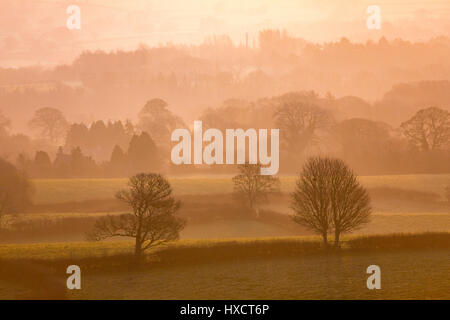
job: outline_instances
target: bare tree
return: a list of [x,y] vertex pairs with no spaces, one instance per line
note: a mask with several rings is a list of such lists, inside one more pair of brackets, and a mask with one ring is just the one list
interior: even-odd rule
[[371,211],[370,198],[366,190],[357,180],[356,176],[343,160],[324,158],[322,160],[328,168],[329,191],[328,192],[330,199],[332,223],[335,236],[334,246],[339,248],[340,235],[343,233],[349,233],[355,231],[365,224],[369,222]]
[[127,204],[132,208],[133,213],[116,216],[108,216],[98,219],[95,224],[93,231],[88,234],[88,239],[96,241],[102,240],[109,237],[114,237],[118,236],[135,238],[135,255],[138,261],[143,252],[150,248],[162,245],[179,238],[179,232],[185,227],[185,221],[175,215],[180,207],[180,202],[175,200],[171,195],[172,191],[170,184],[165,178],[158,174],[146,174],[142,173],[129,178],[129,190],[122,190],[117,193],[116,197]]
[[304,101],[300,101],[296,99],[288,99],[287,101],[283,101],[277,109],[275,113],[276,125],[280,129],[282,142],[285,144],[285,148],[294,154],[300,154],[309,144],[317,141],[317,131],[329,127],[332,122],[332,119],[329,113],[311,102]]
[[328,233],[334,230],[335,236],[335,246],[339,247],[340,234],[353,231],[369,221],[369,217],[371,212],[370,201],[367,191],[360,185],[353,173],[343,161],[338,159],[315,157],[317,158],[310,158],[304,166],[300,175],[296,183],[296,188],[292,196],[292,203],[291,207],[294,211],[293,220],[298,223],[321,235],[325,246],[328,247]]
[[425,151],[445,148],[450,146],[450,112],[436,107],[431,107],[429,108],[420,110],[409,120],[401,124],[400,129],[404,136],[408,138],[410,142]]
[[35,112],[33,117],[28,124],[33,128],[40,131],[40,134],[44,137],[49,138],[53,142],[57,142],[60,138],[64,136],[68,127],[68,123],[63,114],[60,110],[53,108],[47,108],[49,107],[39,109]]
[[267,196],[271,193],[278,191],[280,182],[278,178],[270,175],[261,175],[261,164],[247,164],[238,165],[239,174],[232,178],[234,186],[234,192],[235,196],[243,200],[251,210],[256,210],[257,216],[259,212],[257,206],[262,202],[267,201]]
[[329,168],[326,165],[320,158],[312,158],[305,164],[297,181],[295,190],[292,195],[292,202],[291,207],[294,211],[293,220],[299,224],[304,226],[310,230],[322,236],[324,246],[328,248],[328,234],[331,228],[331,216],[329,211],[330,205],[330,199],[327,194],[328,184],[327,177]]

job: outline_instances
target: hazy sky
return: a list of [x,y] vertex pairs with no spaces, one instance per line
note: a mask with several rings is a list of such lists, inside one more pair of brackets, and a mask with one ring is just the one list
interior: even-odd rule
[[[292,35],[319,42],[336,40],[344,36],[356,41],[365,41],[370,38],[377,39],[383,35],[389,38],[399,37],[412,40],[422,40],[441,35],[450,36],[450,0],[444,0],[307,0],[13,0],[0,0],[0,66],[19,66],[33,64],[52,64],[62,62],[68,62],[81,51],[87,49],[134,49],[140,43],[151,45],[168,42],[179,43],[201,43],[206,36],[217,34],[229,34],[236,43],[243,42],[247,32],[251,40],[256,37],[259,30],[270,28],[284,28]],[[368,30],[366,26],[367,10],[368,5],[380,5],[382,17],[382,27],[380,31]],[[66,10],[70,4],[77,4],[81,10],[81,30],[67,30],[66,25],[67,15]]]

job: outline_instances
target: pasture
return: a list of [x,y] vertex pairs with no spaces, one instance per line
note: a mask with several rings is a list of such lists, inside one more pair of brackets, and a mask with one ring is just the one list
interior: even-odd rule
[[[115,193],[118,190],[126,187],[127,179],[37,179],[33,181],[36,190],[35,201],[36,204],[59,203],[113,198]],[[446,185],[450,184],[450,174],[444,175],[398,175],[376,176],[362,176],[359,178],[362,184],[368,188],[377,188],[384,187],[400,189],[414,190],[424,192],[434,193],[442,197]],[[231,176],[192,176],[188,177],[168,177],[173,187],[175,195],[191,195],[224,194],[231,193],[233,190]],[[281,192],[286,193],[292,192],[295,186],[296,177],[292,176],[280,176]]]
[[[378,254],[372,253],[345,254],[337,256],[314,256],[306,258],[295,257],[245,260],[241,261],[225,261],[211,264],[179,266],[155,269],[151,271],[140,271],[130,274],[120,272],[86,274],[84,288],[78,292],[69,292],[69,298],[74,299],[446,299],[450,299],[448,271],[450,267],[448,250],[445,251],[422,251]],[[382,270],[382,290],[367,290],[366,285],[367,276],[366,269],[371,264],[379,265]]]
[[[290,176],[281,176],[281,194],[272,196],[261,208],[269,213],[257,219],[251,217],[247,211],[237,205],[231,194],[233,190],[231,176],[193,176],[189,177],[171,177],[170,181],[174,189],[174,196],[182,201],[181,215],[188,219],[188,224],[181,234],[181,239],[197,239],[263,237],[307,235],[311,233],[292,222],[286,215],[291,214],[289,193],[294,189],[296,177]],[[126,187],[127,179],[67,179],[51,180],[33,180],[35,187],[35,209],[32,213],[19,215],[21,232],[0,237],[2,243],[51,242],[59,241],[68,242],[85,240],[85,233],[91,229],[96,219],[107,214],[120,214],[129,210],[113,198],[116,191]],[[392,176],[363,176],[359,178],[368,189],[372,197],[373,215],[370,223],[354,233],[356,234],[372,234],[405,232],[450,231],[450,206],[444,201],[443,190],[450,180],[450,175],[394,175]]]
[[[175,196],[184,202],[180,214],[189,221],[179,240],[147,256],[145,265],[137,268],[130,263],[134,243],[129,239],[113,239],[101,242],[85,242],[85,232],[91,229],[96,219],[107,214],[120,214],[127,210],[113,199],[115,191],[126,187],[127,179],[102,179],[34,180],[36,212],[17,215],[22,231],[11,239],[0,239],[0,299],[27,298],[48,298],[47,283],[64,285],[65,269],[70,264],[79,264],[83,271],[83,286],[81,291],[55,291],[69,299],[449,299],[450,242],[447,235],[450,230],[450,208],[444,200],[443,190],[450,180],[450,175],[398,175],[394,176],[364,176],[359,178],[371,194],[374,211],[370,223],[352,234],[343,236],[343,251],[328,253],[321,250],[321,240],[289,219],[289,194],[295,186],[295,177],[281,177],[281,193],[271,197],[258,218],[252,217],[235,203],[231,195],[233,188],[230,176],[210,177],[170,177]],[[379,265],[382,270],[382,290],[366,290],[366,267],[373,264]],[[417,234],[425,231],[445,233],[437,238],[431,234]],[[415,235],[396,236],[391,233],[411,232]]]
[[[220,219],[201,222],[189,222],[180,235],[181,240],[195,239],[238,238],[247,238],[295,236],[302,236],[311,235],[311,232],[300,227],[286,217],[281,221],[274,221],[275,217],[269,220],[262,218],[258,220],[246,218],[234,219]],[[77,242],[86,244],[85,232],[91,229],[96,219],[105,215],[105,213],[66,213],[62,214],[40,214],[24,215],[23,220],[30,221],[30,228],[9,237],[2,237],[0,243],[18,243],[16,244],[62,242],[66,243]],[[406,215],[393,215],[375,214],[368,225],[354,232],[355,235],[364,235],[409,232],[433,232],[450,231],[450,215],[438,214]]]
[[[64,285],[65,266],[74,263],[82,267],[83,287],[78,291],[66,291],[66,298],[73,299],[448,299],[450,281],[448,277],[450,248],[449,233],[431,234],[404,234],[364,237],[358,236],[344,237],[343,249],[339,252],[327,252],[322,250],[320,240],[316,237],[294,237],[253,239],[184,240],[174,243],[147,256],[146,262],[139,267],[133,267],[128,259],[132,251],[132,241],[113,242],[56,244],[8,245],[0,246],[0,255],[4,261],[15,261],[21,265],[48,266],[47,273],[54,277],[60,277],[60,284]],[[0,298],[8,299],[20,297],[29,299],[34,294],[23,280],[19,286],[0,275]],[[380,266],[382,273],[382,290],[366,290],[366,268],[373,264]]]

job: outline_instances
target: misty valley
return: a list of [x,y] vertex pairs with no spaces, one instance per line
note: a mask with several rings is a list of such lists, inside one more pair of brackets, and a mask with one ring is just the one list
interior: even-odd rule
[[[146,313],[164,309],[166,319],[240,317],[290,318],[279,313],[290,306],[304,310],[298,300],[448,300],[450,296],[450,35],[448,1],[384,1],[373,5],[357,0],[201,1],[96,0],[79,2],[14,0],[0,2],[0,300],[150,300]],[[341,303],[318,308],[336,313]],[[234,300],[224,304],[212,300]],[[159,300],[177,300],[167,304]]]
[[[269,143],[267,129],[249,129],[245,131],[242,129],[226,129],[226,136],[224,144],[223,134],[220,130],[212,128],[207,129],[203,135],[202,126],[202,121],[194,121],[193,153],[194,157],[193,162],[191,157],[192,143],[190,132],[186,129],[175,129],[171,136],[171,141],[181,141],[172,148],[171,155],[172,162],[177,165],[184,164],[200,164],[204,163],[209,165],[214,164],[224,164],[224,153],[226,153],[226,164],[235,164],[235,149],[237,152],[237,164],[244,164],[247,162],[251,164],[256,164],[269,165],[268,168],[261,168],[261,175],[272,175],[278,173],[279,163],[279,129],[270,129],[270,145]],[[212,142],[207,145],[203,148],[203,142]],[[271,150],[269,157],[268,153],[268,144]],[[247,137],[249,142],[248,147],[246,144]],[[237,143],[235,148],[235,136]]]

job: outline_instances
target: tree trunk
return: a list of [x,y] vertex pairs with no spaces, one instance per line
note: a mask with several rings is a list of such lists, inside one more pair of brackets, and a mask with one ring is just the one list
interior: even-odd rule
[[136,237],[135,248],[134,256],[136,264],[139,264],[141,260],[142,250],[142,243],[140,238]]
[[341,248],[340,247],[340,232],[339,230],[335,230],[335,236],[334,247],[337,249]]
[[136,235],[135,246],[135,263],[138,264],[140,263],[142,251],[142,244],[143,242],[141,238],[142,236],[141,230],[142,224],[142,215],[139,215],[138,218],[138,222]]
[[323,239],[323,244],[325,248],[328,248],[328,244],[327,233],[323,233],[322,235]]
[[260,210],[258,205],[254,206],[255,215],[258,220],[260,217]]

